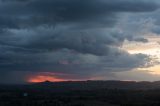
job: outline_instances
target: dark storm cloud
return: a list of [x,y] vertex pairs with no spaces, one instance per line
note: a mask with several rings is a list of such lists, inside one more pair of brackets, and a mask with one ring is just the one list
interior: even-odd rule
[[113,50],[115,49],[111,49],[109,54],[105,56],[98,56],[87,54],[89,55],[79,54],[78,52],[78,54],[68,50],[63,50],[50,52],[40,53],[34,53],[36,54],[31,53],[11,52],[2,53],[0,54],[2,59],[0,64],[1,70],[6,71],[10,70],[15,71],[35,71],[40,72],[38,71],[56,72],[72,74],[76,76],[86,76],[86,77],[93,74],[101,72],[110,72],[125,71],[133,69],[139,67],[147,67],[153,64],[148,56],[142,54],[132,55],[129,54],[124,51],[119,50],[119,52],[115,51]]
[[83,1],[79,0],[44,0],[28,0],[28,2],[20,2],[25,0],[14,0],[14,3],[13,1],[3,2],[0,3],[1,7],[0,8],[1,16],[6,17],[15,18],[15,20],[10,20],[14,23],[19,25],[16,25],[20,27],[33,26],[37,26],[45,24],[46,25],[64,24],[68,24],[75,25],[76,23],[76,27],[79,23],[79,27],[83,27],[87,28],[94,27],[109,27],[114,25],[116,21],[116,17],[115,13],[120,12],[147,12],[155,10],[159,7],[158,6],[157,4],[153,2],[146,1],[140,0],[142,1],[134,0],[111,0],[113,1],[107,0],[87,0]]
[[132,37],[134,35],[130,35],[112,29],[120,19],[120,15],[123,13],[138,13],[151,12],[157,9],[158,5],[155,2],[147,0],[88,0],[83,1],[81,0],[13,0],[11,1],[7,0],[1,0],[0,3],[0,45],[0,55],[0,71],[37,71],[56,72],[72,74],[84,78],[97,73],[102,72],[124,71],[131,70],[138,67],[146,67],[152,65],[150,57],[142,54],[132,55],[118,48],[123,44],[125,39],[141,42],[147,42],[147,40],[140,37],[136,38]]
[[[7,33],[7,37],[5,33],[1,38],[1,42],[0,44],[5,47],[11,48],[16,51],[18,50],[22,51],[35,52],[41,52],[52,51],[57,50],[66,49],[74,51],[78,53],[87,54],[91,54],[99,56],[104,56],[110,54],[112,51],[119,52],[117,49],[113,49],[112,46],[117,47],[121,46],[124,40],[127,39],[130,41],[147,42],[147,40],[142,38],[133,38],[127,35],[116,32],[111,31],[97,30],[80,31],[78,30],[74,31],[67,28],[68,29],[58,28],[52,28],[40,27],[42,28],[38,28],[31,30],[11,30],[11,31]],[[60,30],[63,29],[63,31]]]

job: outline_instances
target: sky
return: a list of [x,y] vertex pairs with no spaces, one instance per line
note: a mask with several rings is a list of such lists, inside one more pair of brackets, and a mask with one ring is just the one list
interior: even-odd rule
[[132,80],[137,81],[155,81],[160,80],[160,24],[160,4],[159,0],[0,0],[0,83],[14,84],[18,84],[30,82],[57,81],[66,81],[70,80],[74,81],[81,80],[121,80],[128,81]]

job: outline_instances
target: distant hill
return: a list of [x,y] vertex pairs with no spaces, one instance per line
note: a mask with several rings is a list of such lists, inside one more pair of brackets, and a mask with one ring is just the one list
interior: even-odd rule
[[34,88],[38,88],[36,87],[43,89],[60,90],[89,90],[106,89],[160,89],[160,81],[152,82],[143,81],[143,82],[127,81],[72,81],[58,82],[54,82],[44,81],[46,82],[31,84],[29,84],[28,87]]
[[60,91],[77,90],[91,90],[108,89],[135,89],[139,90],[141,89],[145,90],[150,89],[160,89],[160,81],[150,82],[145,81],[141,82],[129,81],[72,81],[58,82],[54,82],[44,81],[46,82],[36,83],[29,84],[23,85],[0,85],[0,89],[14,89],[12,88],[21,89],[27,89],[44,90]]

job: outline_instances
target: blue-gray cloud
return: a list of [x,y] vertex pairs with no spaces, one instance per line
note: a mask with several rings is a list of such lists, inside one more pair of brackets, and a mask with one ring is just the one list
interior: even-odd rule
[[148,42],[147,39],[140,37],[135,38],[133,34],[125,33],[120,32],[114,29],[123,13],[131,13],[135,14],[152,12],[158,9],[160,7],[156,2],[147,0],[105,0],[84,0],[86,1],[78,0],[11,0],[13,1],[5,0],[1,0],[0,3],[0,51],[4,51],[0,53],[0,68],[1,72],[18,71],[30,71],[34,72],[45,71],[58,72],[63,73],[72,74],[80,78],[89,77],[89,76],[99,72],[109,72],[124,71],[131,70],[138,67],[146,67],[152,64],[150,62],[150,57],[145,55],[141,54],[132,55],[123,50],[119,48],[127,38],[129,41]]

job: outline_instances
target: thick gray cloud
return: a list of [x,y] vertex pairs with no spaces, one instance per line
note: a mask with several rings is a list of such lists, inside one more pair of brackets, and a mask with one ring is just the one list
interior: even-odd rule
[[[148,12],[156,10],[158,7],[158,5],[152,1],[152,2],[145,0],[137,1],[139,0],[111,0],[113,1],[107,0],[87,0],[83,1],[79,0],[67,0],[69,1],[61,0],[30,0],[23,2],[19,2],[24,0],[17,0],[13,1],[3,0],[4,1],[9,1],[7,2],[2,2],[0,3],[1,7],[0,6],[1,17],[4,18],[9,18],[11,22],[10,23],[7,21],[8,22],[3,21],[2,25],[7,27],[11,26],[26,27],[43,25],[49,25],[53,26],[59,24],[68,24],[75,25],[83,28],[98,27],[109,27],[114,25],[116,21],[116,17],[117,17],[115,13],[124,12]],[[5,25],[7,24],[12,24],[8,26]]]
[[87,78],[97,73],[106,72],[110,72],[125,71],[140,67],[146,67],[152,65],[150,57],[142,54],[131,55],[125,51],[120,49],[120,48],[126,38],[130,41],[147,42],[147,39],[140,37],[134,37],[133,33],[129,31],[126,33],[117,30],[118,27],[115,27],[119,21],[123,13],[131,13],[135,14],[142,13],[148,13],[158,9],[158,5],[156,2],[147,0],[87,0],[84,1],[80,0],[11,0],[13,1],[5,0],[1,0],[0,3],[0,51],[4,51],[0,53],[0,67],[1,73],[6,72],[15,71],[50,72],[70,74],[79,78]]

